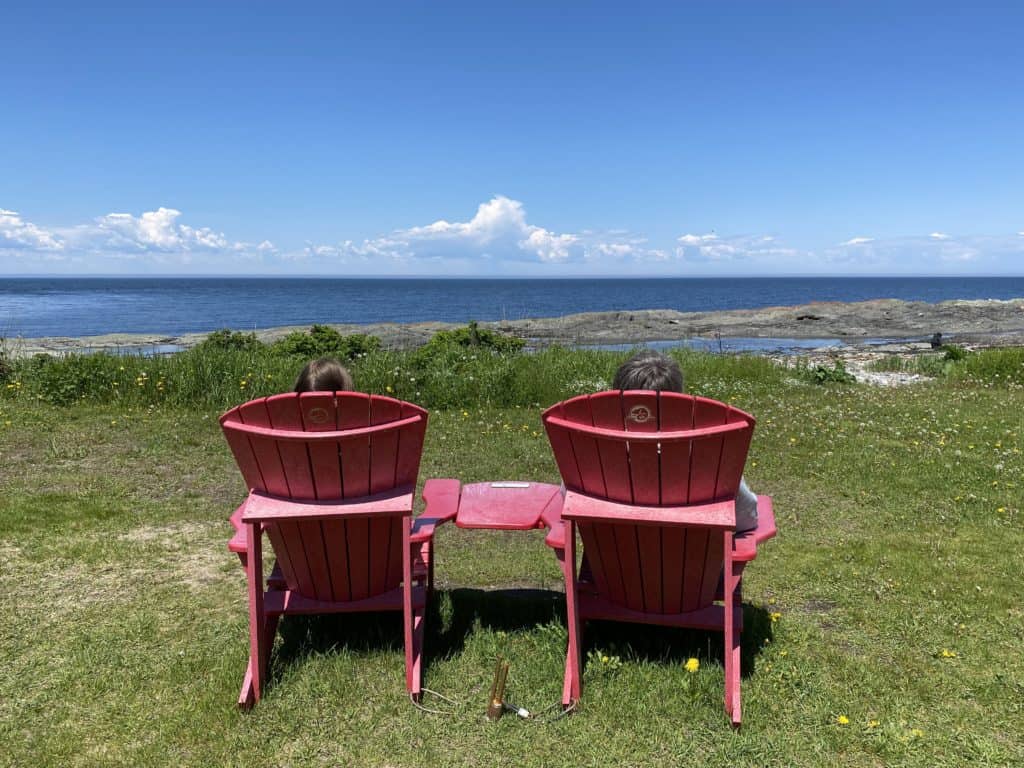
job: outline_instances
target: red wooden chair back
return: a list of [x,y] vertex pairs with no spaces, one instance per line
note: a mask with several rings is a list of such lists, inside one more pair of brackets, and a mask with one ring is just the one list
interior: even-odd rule
[[[569,490],[622,504],[655,507],[682,507],[732,499],[737,493],[755,422],[751,415],[714,400],[675,393],[642,391],[611,391],[577,397],[550,407],[542,416],[563,481]],[[580,521],[578,526],[596,590],[614,604],[645,613],[676,614],[704,608],[714,601],[723,565],[723,531],[715,529]]]
[[[351,500],[405,486],[412,490],[417,478],[428,413],[416,405],[385,397],[352,392],[284,394],[254,400],[232,409],[221,417],[221,426],[249,489],[285,499],[330,501]],[[325,520],[279,521],[265,525],[287,587],[308,598],[337,602],[355,601],[375,596],[399,586],[402,580],[402,516],[388,516]]]

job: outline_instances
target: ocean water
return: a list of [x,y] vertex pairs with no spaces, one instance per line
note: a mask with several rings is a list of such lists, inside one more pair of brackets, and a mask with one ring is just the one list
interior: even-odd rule
[[580,312],[651,309],[702,311],[802,304],[813,301],[858,301],[884,297],[931,302],[953,299],[1004,299],[1024,297],[1024,277],[941,277],[809,278],[491,279],[194,278],[0,278],[0,337],[88,336],[109,333],[149,333],[171,336],[228,327],[241,330],[318,323],[415,322],[433,320],[459,322],[558,316]]

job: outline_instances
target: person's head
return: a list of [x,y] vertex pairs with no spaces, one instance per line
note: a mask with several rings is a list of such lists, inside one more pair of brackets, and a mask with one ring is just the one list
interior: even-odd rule
[[310,361],[302,370],[297,379],[294,388],[294,392],[327,391],[351,391],[354,386],[351,374],[335,359],[326,357]]
[[627,390],[643,390],[668,391],[682,393],[684,388],[684,377],[679,365],[671,358],[653,350],[644,350],[635,354],[621,365],[616,372],[612,384],[612,389]]

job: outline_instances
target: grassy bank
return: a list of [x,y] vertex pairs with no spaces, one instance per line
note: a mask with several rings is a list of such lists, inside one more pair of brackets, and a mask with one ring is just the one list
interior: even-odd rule
[[[420,714],[405,700],[399,622],[389,617],[284,622],[267,697],[248,715],[233,709],[248,649],[243,573],[225,547],[228,515],[245,491],[215,422],[220,410],[245,398],[289,388],[297,369],[294,356],[258,349],[204,350],[163,359],[103,358],[18,363],[8,368],[0,401],[0,560],[0,765],[723,765],[1010,765],[1024,758],[1019,726],[1024,689],[1020,595],[1024,390],[1003,375],[948,376],[935,383],[894,390],[812,382],[756,358],[724,358],[680,352],[691,391],[732,402],[759,417],[746,477],[755,490],[774,496],[781,532],[747,571],[743,730],[733,734],[723,713],[720,642],[707,634],[591,625],[582,710],[559,722],[481,721],[489,679],[498,652],[511,661],[510,699],[537,711],[560,696],[565,637],[558,571],[539,534],[441,530],[438,538],[440,594],[428,628],[425,685],[457,700],[450,716]],[[431,358],[371,351],[351,362],[359,386],[421,402],[432,410],[421,477],[557,479],[538,411],[558,398],[603,387],[623,355],[552,350],[532,356],[452,348]],[[682,669],[691,656],[700,660],[696,673]]]

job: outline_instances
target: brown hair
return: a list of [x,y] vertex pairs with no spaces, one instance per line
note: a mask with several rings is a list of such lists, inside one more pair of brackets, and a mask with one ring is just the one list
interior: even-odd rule
[[294,392],[325,391],[351,391],[355,387],[350,373],[334,358],[325,357],[311,361],[303,368],[296,381],[294,388]]
[[621,365],[616,372],[612,384],[612,389],[627,390],[645,390],[683,392],[684,386],[684,376],[679,366],[672,358],[652,350],[644,350],[635,354]]

